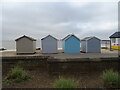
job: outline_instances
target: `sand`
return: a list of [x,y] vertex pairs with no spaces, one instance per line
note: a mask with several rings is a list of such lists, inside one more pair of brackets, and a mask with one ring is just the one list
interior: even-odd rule
[[118,53],[118,50],[109,51],[111,50],[109,49],[101,49],[101,53]]
[[[16,51],[0,51],[0,55],[16,55]],[[38,54],[42,52],[40,50],[36,50],[36,54]]]

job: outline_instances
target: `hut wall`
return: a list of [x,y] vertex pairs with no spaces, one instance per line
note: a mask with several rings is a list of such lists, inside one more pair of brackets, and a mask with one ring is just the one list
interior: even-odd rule
[[41,41],[42,45],[42,53],[57,53],[57,40],[49,36],[49,37],[46,38]]
[[87,41],[87,52],[91,52],[96,53],[97,52],[101,52],[101,45],[100,40],[96,39],[97,38],[93,38]]
[[19,40],[16,42],[16,52],[19,53],[34,53],[35,51],[33,49],[33,41],[30,40],[26,38],[23,38]]
[[65,40],[65,44],[64,53],[80,53],[80,39],[79,41],[76,37],[72,36],[71,37]]

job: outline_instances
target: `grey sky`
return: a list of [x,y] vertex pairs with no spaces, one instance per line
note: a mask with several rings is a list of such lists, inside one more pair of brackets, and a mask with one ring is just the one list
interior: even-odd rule
[[12,3],[8,2],[10,3],[3,3],[2,6],[2,15],[0,15],[0,19],[2,17],[2,31],[3,40],[13,40],[23,35],[27,35],[37,39],[41,39],[41,38],[46,36],[46,35],[50,34],[54,36],[59,39],[63,38],[64,37],[68,34],[73,33],[79,37],[81,39],[87,36],[96,36],[102,39],[109,39],[108,37],[113,33],[117,31],[118,31],[118,6],[117,2],[79,2],[75,3],[71,2],[28,2],[20,2]]

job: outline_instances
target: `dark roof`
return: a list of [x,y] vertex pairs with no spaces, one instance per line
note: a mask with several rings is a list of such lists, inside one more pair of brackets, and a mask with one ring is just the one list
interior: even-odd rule
[[47,35],[47,36],[41,39],[42,40],[50,36],[51,37],[55,39],[56,41],[57,39],[56,38],[50,35]]
[[116,32],[109,37],[110,38],[120,38],[120,32]]
[[100,40],[103,41],[111,41],[109,40]]
[[36,39],[34,39],[25,35],[21,37],[20,37],[14,41],[18,41],[20,39],[25,38],[23,37],[27,38],[32,41],[36,41]]
[[96,38],[100,40],[100,39],[94,36],[90,37],[86,37],[83,39],[81,40],[84,41],[89,40],[93,38]]
[[61,40],[65,40],[72,36],[76,37],[79,41],[80,39],[78,37],[73,34],[70,34],[68,35],[64,38]]

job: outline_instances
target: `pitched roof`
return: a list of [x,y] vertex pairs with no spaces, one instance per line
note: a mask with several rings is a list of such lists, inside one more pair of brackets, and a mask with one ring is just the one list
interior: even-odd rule
[[96,38],[100,40],[100,39],[94,36],[90,36],[92,37],[86,37],[83,39],[81,40],[84,41],[89,40],[93,38]]
[[61,40],[64,40],[70,36],[70,34],[68,35]]
[[56,38],[50,35],[47,35],[47,36],[41,39],[41,40],[45,40],[44,39],[50,36],[51,37],[55,39],[56,41],[57,39]]
[[110,38],[120,38],[120,32],[116,32],[109,37]]
[[25,35],[23,36],[18,38],[14,41],[17,41],[25,37],[26,38],[27,38],[32,41],[36,41],[36,39],[34,39]]
[[71,37],[72,36],[76,37],[79,41],[80,39],[78,37],[73,34],[70,34],[68,35],[64,38],[61,40],[65,40]]

